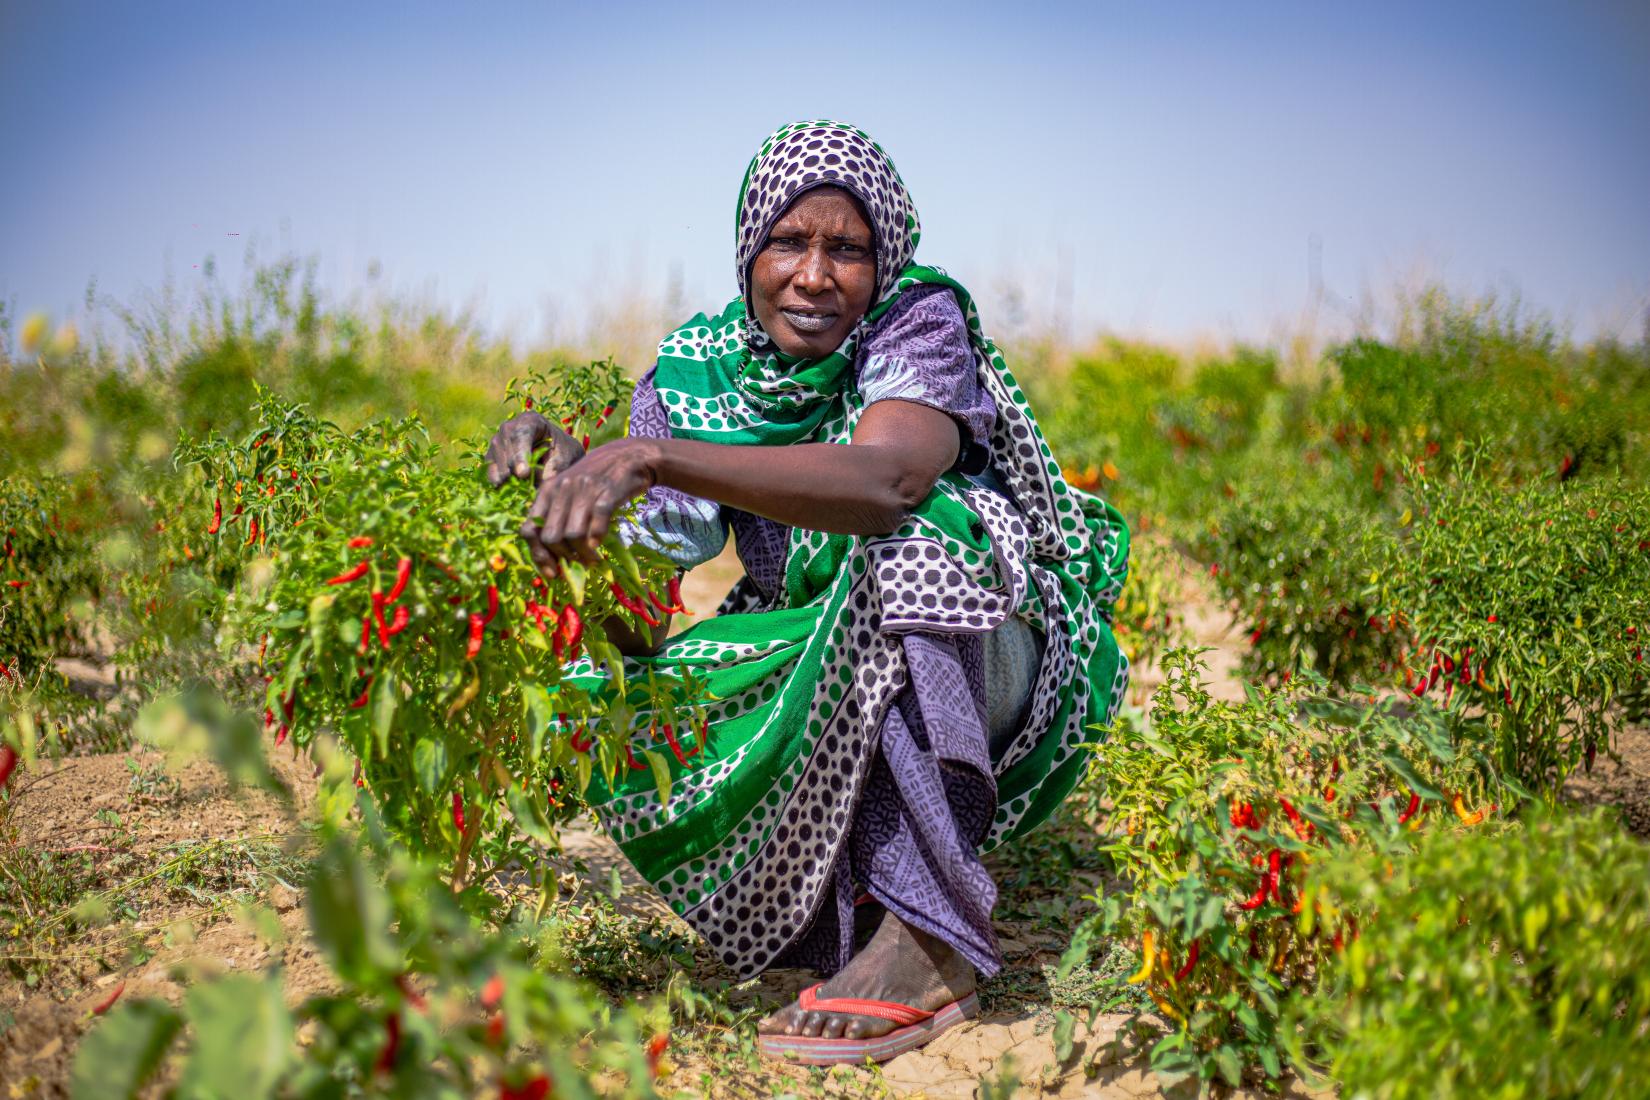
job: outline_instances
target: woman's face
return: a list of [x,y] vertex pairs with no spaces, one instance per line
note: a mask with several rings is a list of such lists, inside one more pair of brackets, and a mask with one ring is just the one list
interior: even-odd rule
[[804,193],[779,217],[762,249],[753,260],[750,275],[751,297],[757,320],[783,353],[805,359],[819,359],[835,350],[869,309],[877,282],[872,231],[851,195],[836,187],[824,186]]

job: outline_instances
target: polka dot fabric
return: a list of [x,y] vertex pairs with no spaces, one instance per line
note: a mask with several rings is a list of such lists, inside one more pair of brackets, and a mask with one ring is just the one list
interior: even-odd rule
[[[621,749],[610,781],[599,767],[586,795],[627,856],[730,965],[746,975],[767,967],[807,931],[838,869],[884,721],[909,681],[903,634],[982,634],[1018,615],[1047,638],[1024,721],[991,764],[999,797],[984,846],[991,847],[1043,821],[1075,784],[1087,758],[1081,747],[1119,706],[1129,669],[1110,632],[1111,605],[1127,574],[1128,533],[1115,509],[1066,485],[1015,379],[982,328],[970,294],[941,270],[912,262],[919,234],[916,212],[890,160],[870,138],[844,123],[806,122],[781,128],[757,151],[740,192],[736,243],[741,295],[716,317],[697,316],[663,340],[653,381],[673,436],[731,445],[848,444],[867,403],[851,382],[861,334],[913,287],[945,287],[955,296],[967,325],[977,379],[999,410],[990,438],[990,466],[1012,493],[1011,501],[950,472],[893,533],[860,538],[791,528],[778,591],[763,593],[745,579],[713,618],[695,624],[649,657],[625,660],[625,679],[636,684],[651,675],[690,676],[705,687],[709,729],[702,741],[682,738],[692,757],[671,765],[670,798],[662,799],[650,769],[629,769]],[[824,182],[845,186],[863,202],[877,235],[879,300],[843,346],[822,361],[800,362],[777,356],[744,309],[744,273],[781,209],[798,193]],[[674,759],[657,730],[670,721],[636,695],[630,747]],[[582,660],[569,669],[570,685],[599,695],[614,691],[609,671]]]
[[788,124],[767,138],[748,167],[737,210],[736,273],[741,296],[748,299],[748,276],[751,262],[765,243],[773,225],[792,200],[808,190],[825,185],[840,186],[857,197],[871,221],[876,244],[878,280],[876,298],[881,299],[893,289],[899,273],[911,260],[921,235],[917,212],[896,169],[881,147],[861,131],[845,123],[823,120]]

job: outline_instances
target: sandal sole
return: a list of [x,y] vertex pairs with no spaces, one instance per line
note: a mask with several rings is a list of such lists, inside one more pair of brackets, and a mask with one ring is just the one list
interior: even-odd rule
[[975,993],[941,1008],[929,1019],[872,1038],[851,1040],[816,1037],[769,1035],[759,1036],[758,1048],[764,1055],[798,1064],[811,1065],[861,1064],[868,1060],[881,1063],[924,1045],[952,1027],[978,1014],[978,999]]

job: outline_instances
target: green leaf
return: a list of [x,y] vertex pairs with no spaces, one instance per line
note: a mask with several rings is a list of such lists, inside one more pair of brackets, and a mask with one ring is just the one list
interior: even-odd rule
[[586,568],[582,563],[574,560],[566,560],[561,563],[564,577],[570,588],[574,605],[582,607],[584,601],[587,577]]
[[652,771],[662,806],[668,806],[671,793],[671,778],[668,761],[664,755],[652,749],[644,749],[643,754]]
[[529,760],[536,760],[541,756],[546,732],[554,714],[548,693],[542,685],[529,682],[522,685],[523,715],[524,730],[529,748]]
[[506,791],[506,798],[515,823],[526,835],[544,844],[554,847],[556,842],[554,834],[538,800],[529,796],[518,783],[512,783]]
[[1394,751],[1381,753],[1381,761],[1401,778],[1418,794],[1425,798],[1440,802],[1443,798],[1442,792],[1423,779],[1402,755]]
[[1073,935],[1070,943],[1061,956],[1056,969],[1056,979],[1062,981],[1069,977],[1073,970],[1088,959],[1095,929],[1093,921],[1083,921]]
[[182,1017],[161,1001],[143,999],[117,1006],[82,1039],[76,1053],[71,1073],[70,1094],[75,1100],[121,1100],[133,1097],[158,1065],[182,1027]]
[[400,699],[399,683],[393,673],[386,669],[380,672],[377,679],[373,702],[372,715],[379,757],[387,757],[389,750],[389,736]]
[[419,788],[428,795],[435,795],[442,790],[448,771],[448,756],[446,743],[439,736],[419,739],[413,747],[412,760],[414,776]]
[[328,841],[310,886],[307,902],[312,929],[318,943],[342,978],[350,982],[368,985],[374,975],[398,974],[402,957],[390,937],[390,907],[386,895],[352,844],[341,835]]
[[1231,1046],[1222,1046],[1215,1052],[1215,1061],[1216,1067],[1222,1078],[1230,1085],[1235,1088],[1241,1084],[1242,1066],[1236,1051]]
[[293,1022],[283,1003],[279,979],[231,976],[191,988],[186,1001],[195,1039],[181,1084],[182,1094],[253,1100],[271,1096],[295,1056]]
[[1076,1020],[1074,1016],[1062,1009],[1055,1012],[1054,1047],[1057,1062],[1064,1063],[1070,1059],[1074,1048],[1074,1035]]

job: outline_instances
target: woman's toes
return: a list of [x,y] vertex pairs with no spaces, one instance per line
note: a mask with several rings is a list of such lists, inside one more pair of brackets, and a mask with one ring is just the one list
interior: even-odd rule
[[794,1006],[787,1006],[758,1021],[758,1033],[769,1034],[780,1034],[789,1033],[788,1029],[794,1014]]
[[854,1018],[848,1022],[842,1033],[843,1037],[850,1040],[855,1040],[872,1037],[873,1033],[872,1025],[862,1018]]
[[828,1039],[838,1039],[843,1036],[848,1022],[846,1018],[839,1016],[831,1016],[825,1023],[822,1035]]

